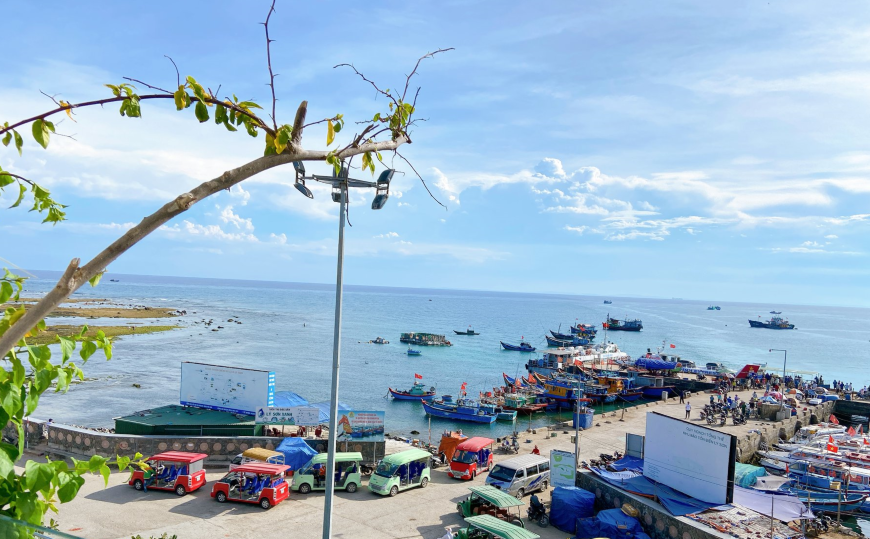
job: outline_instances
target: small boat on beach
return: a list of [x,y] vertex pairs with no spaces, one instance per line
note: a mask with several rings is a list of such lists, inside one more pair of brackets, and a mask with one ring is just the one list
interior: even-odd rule
[[471,327],[470,325],[467,330],[463,331],[461,331],[453,330],[456,335],[465,335],[470,336],[479,335],[479,333],[474,331]]
[[501,346],[506,350],[514,351],[529,352],[534,352],[536,349],[527,342],[521,341],[519,345],[514,345],[510,344],[500,341]]
[[409,347],[407,351],[407,355],[412,356],[418,356],[422,355],[422,351],[412,349],[409,345]]
[[436,394],[436,388],[432,387],[426,388],[422,382],[422,376],[415,374],[415,381],[411,389],[404,391],[388,388],[389,393],[395,400],[429,400],[434,398]]

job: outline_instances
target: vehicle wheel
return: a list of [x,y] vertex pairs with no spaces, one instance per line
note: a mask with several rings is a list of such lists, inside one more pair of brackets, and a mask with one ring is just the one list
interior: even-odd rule
[[429,483],[429,479],[424,477],[421,481],[421,488],[425,488],[428,484]]
[[135,490],[139,491],[143,490],[144,486],[143,482],[138,479],[134,481],[133,486]]
[[227,498],[226,494],[222,492],[218,492],[215,497],[217,502],[222,503],[226,502]]
[[477,474],[476,469],[472,474],[472,480],[476,479]]
[[350,493],[353,493],[357,491],[357,485],[354,483],[349,483],[346,487],[346,491]]
[[538,525],[543,528],[545,528],[549,526],[550,520],[548,516],[544,514],[538,521]]
[[524,497],[525,491],[523,488],[520,488],[517,492],[516,498],[518,499],[522,499]]
[[390,490],[389,492],[389,496],[392,497],[396,496],[398,494],[399,490],[397,486],[393,486]]
[[524,524],[521,518],[517,518],[515,517],[509,522],[512,524],[521,528],[524,528]]
[[271,503],[268,498],[262,498],[259,503],[262,509],[267,510],[271,508]]
[[178,485],[175,490],[175,493],[179,496],[184,496],[186,493],[185,487],[182,485]]
[[457,510],[460,515],[460,516],[464,516],[461,503],[457,503],[457,507],[456,505]]
[[300,493],[304,494],[308,494],[310,492],[311,488],[307,483],[300,485],[299,489],[298,489]]

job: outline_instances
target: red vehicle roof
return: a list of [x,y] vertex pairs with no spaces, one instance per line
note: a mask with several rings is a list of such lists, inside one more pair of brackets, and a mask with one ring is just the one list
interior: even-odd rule
[[493,444],[495,440],[483,437],[472,437],[459,444],[456,448],[457,451],[468,451],[477,452],[489,445]]
[[235,468],[233,472],[247,472],[259,474],[277,474],[288,471],[291,467],[287,465],[280,465],[268,463],[257,462],[253,463],[244,464]]
[[190,463],[206,459],[208,454],[176,451],[168,451],[152,456],[147,460],[156,460],[186,463]]

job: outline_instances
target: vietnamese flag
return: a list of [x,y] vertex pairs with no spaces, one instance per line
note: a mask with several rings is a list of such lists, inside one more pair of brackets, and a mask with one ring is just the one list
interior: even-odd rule
[[415,379],[419,379],[422,380],[423,378],[423,376],[419,374],[415,373],[414,375]]
[[789,475],[790,471],[789,469],[789,465],[790,464],[786,463],[786,468],[785,470],[786,476]]
[[835,414],[831,414],[829,418],[829,422],[838,425],[839,423],[838,419],[833,415]]
[[674,349],[675,348],[677,347],[673,344],[670,344],[670,348]]
[[605,322],[603,323],[602,324],[603,329],[608,329],[609,327],[608,323]]
[[847,429],[847,434],[851,435],[849,436],[854,436],[857,434],[854,428],[850,426],[848,430]]
[[863,444],[866,445],[870,445],[870,442],[865,438],[864,437]]
[[829,434],[829,439],[826,447],[827,451],[837,453],[838,451],[838,447],[834,444],[834,440],[832,436],[830,435]]

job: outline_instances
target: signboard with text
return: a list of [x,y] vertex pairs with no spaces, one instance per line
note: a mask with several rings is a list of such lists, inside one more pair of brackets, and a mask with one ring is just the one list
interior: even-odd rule
[[351,441],[356,440],[370,442],[377,442],[384,441],[384,418],[385,412],[381,411],[339,411],[339,417],[337,433],[337,440],[344,441]]
[[255,415],[259,409],[273,404],[275,389],[275,373],[261,370],[205,364],[192,362],[181,362],[180,405],[182,405],[247,415]]
[[258,409],[255,420],[256,424],[277,425],[310,426],[319,425],[319,409],[312,407],[303,407],[263,407]]
[[576,467],[575,454],[572,452],[557,450],[551,450],[550,455],[550,482],[553,487],[575,487]]

